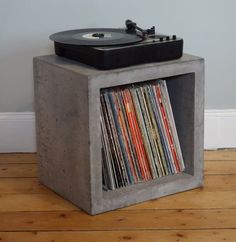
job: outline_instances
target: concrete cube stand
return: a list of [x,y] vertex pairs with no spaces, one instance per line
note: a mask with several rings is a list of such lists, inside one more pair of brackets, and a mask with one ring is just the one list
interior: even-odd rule
[[[203,178],[203,138],[204,116],[204,59],[185,54],[181,59],[165,62],[133,66],[125,68],[106,71],[101,71],[74,61],[53,55],[34,58],[35,101],[37,142],[39,162],[39,178],[42,183],[90,214],[94,215],[100,213],[148,200],[187,190],[202,186]],[[164,177],[111,191],[103,191],[102,186],[102,169],[100,115],[100,89],[115,86],[152,80],[164,78],[167,82],[171,102],[186,168],[183,173]]]

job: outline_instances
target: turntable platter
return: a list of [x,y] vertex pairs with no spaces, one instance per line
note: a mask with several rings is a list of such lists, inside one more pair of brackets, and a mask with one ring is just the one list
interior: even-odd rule
[[135,34],[131,34],[126,32],[127,31],[123,29],[101,28],[91,28],[89,29],[84,29],[70,30],[56,33],[50,36],[49,38],[54,41],[58,43],[65,44],[73,45],[86,46],[103,46],[122,45],[136,43],[142,41],[143,39],[139,36]]

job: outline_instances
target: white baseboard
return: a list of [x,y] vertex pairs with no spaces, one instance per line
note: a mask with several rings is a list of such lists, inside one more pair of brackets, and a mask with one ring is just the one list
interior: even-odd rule
[[224,110],[205,110],[205,125],[204,130],[205,128],[204,143],[204,148],[207,149],[229,148],[236,148],[236,109],[226,109]]
[[[0,113],[0,153],[27,152],[36,152],[35,117],[34,112],[20,112],[18,113]],[[204,148],[207,149],[230,148],[236,148],[236,110],[205,110],[205,125]]]
[[35,116],[34,112],[11,112],[9,113],[0,113],[0,153],[24,152],[35,152],[36,150],[35,120]]

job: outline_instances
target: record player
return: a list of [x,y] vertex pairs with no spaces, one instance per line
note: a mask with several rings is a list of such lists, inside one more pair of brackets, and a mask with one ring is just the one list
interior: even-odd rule
[[58,56],[62,56],[71,59],[87,64],[99,69],[105,70],[133,65],[171,60],[180,58],[183,53],[183,39],[178,37],[175,35],[166,35],[156,34],[154,26],[149,29],[143,29],[138,27],[136,23],[130,20],[126,20],[126,28],[122,29],[104,28],[96,28],[84,29],[70,30],[56,33],[50,36],[50,39],[54,41],[55,52]]

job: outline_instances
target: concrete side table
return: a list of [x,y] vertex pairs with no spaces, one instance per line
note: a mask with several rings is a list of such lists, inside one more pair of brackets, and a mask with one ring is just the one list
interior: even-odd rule
[[[42,183],[92,215],[148,200],[202,186],[203,180],[203,146],[204,112],[204,59],[185,54],[181,59],[165,62],[140,65],[106,71],[101,71],[74,61],[54,55],[44,56],[34,58],[35,102],[38,158],[39,156],[39,178]],[[183,173],[164,177],[111,191],[103,191],[102,186],[102,169],[100,115],[100,89],[132,83],[136,83],[160,78],[164,78],[167,82],[175,120],[186,168]]]

